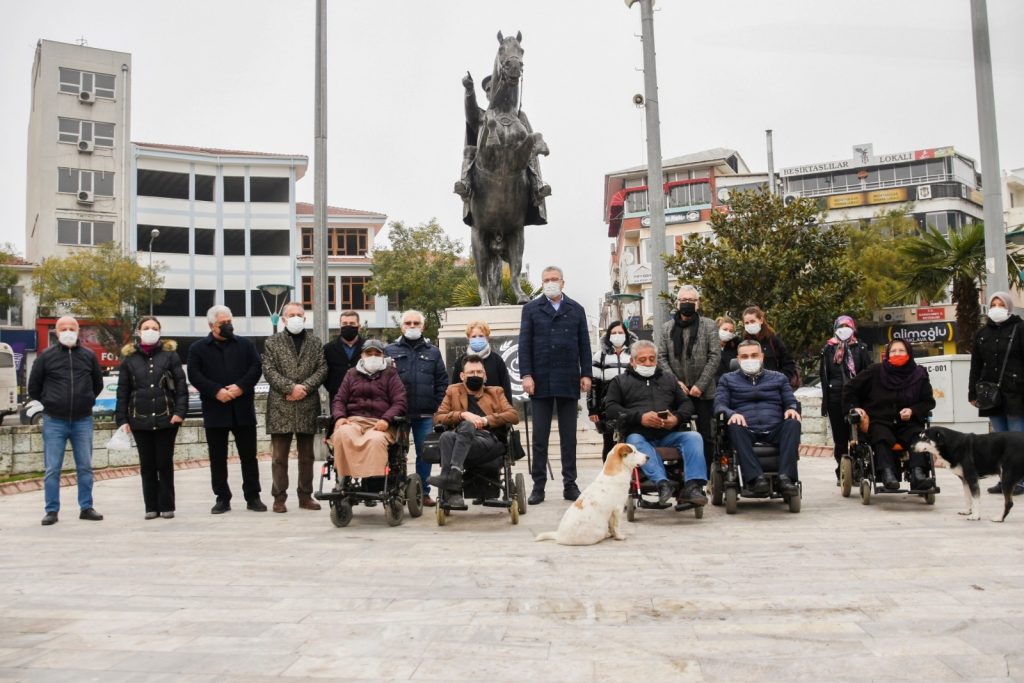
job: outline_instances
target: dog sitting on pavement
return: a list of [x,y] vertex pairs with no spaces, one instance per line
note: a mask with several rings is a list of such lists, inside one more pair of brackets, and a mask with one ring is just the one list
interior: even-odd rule
[[1012,494],[1013,487],[1024,478],[1024,432],[997,432],[985,434],[966,434],[942,427],[932,427],[925,430],[913,447],[916,451],[930,453],[937,462],[943,462],[961,479],[968,509],[960,513],[970,520],[977,520],[981,518],[979,478],[999,474],[1003,483],[1004,509],[1001,517],[994,517],[992,521],[1003,522],[1014,504]]
[[536,537],[536,541],[553,540],[562,545],[591,545],[610,537],[619,540],[624,540],[625,536],[619,526],[629,491],[630,483],[634,468],[646,463],[648,457],[627,443],[617,444],[610,452],[601,472],[564,514],[556,531],[541,533]]

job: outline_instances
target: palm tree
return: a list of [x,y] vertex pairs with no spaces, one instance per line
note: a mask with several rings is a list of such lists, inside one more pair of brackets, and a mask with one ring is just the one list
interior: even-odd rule
[[[900,276],[906,285],[899,295],[920,297],[930,301],[942,298],[948,285],[952,284],[952,301],[955,305],[956,335],[957,350],[961,353],[970,353],[974,337],[981,315],[980,290],[985,280],[985,250],[984,227],[982,223],[975,223],[958,228],[950,228],[948,237],[930,225],[922,234],[906,241],[899,249],[905,265]],[[1024,287],[1019,270],[1013,259],[1016,248],[1007,251],[1007,265],[1011,286],[1017,289]]]
[[[471,263],[466,277],[453,288],[452,293],[451,305],[457,307],[471,307],[480,305],[480,299],[478,283]],[[502,303],[512,305],[517,303],[515,295],[511,287],[510,271],[508,266],[504,264],[502,274],[502,288],[503,294]],[[528,281],[524,276],[520,283],[523,290],[527,295],[532,297],[535,291]]]

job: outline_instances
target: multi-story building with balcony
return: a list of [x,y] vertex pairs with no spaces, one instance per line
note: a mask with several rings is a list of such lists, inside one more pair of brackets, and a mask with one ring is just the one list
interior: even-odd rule
[[1013,235],[1014,241],[1019,243],[1024,242],[1024,167],[1003,172],[1002,182],[1004,221],[1008,234]]

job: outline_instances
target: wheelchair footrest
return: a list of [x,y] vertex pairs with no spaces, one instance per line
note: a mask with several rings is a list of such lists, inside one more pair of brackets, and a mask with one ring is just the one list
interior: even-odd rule
[[339,500],[344,498],[348,495],[339,491],[332,491],[322,492],[318,491],[313,493],[313,497],[318,500]]
[[468,511],[469,507],[465,505],[459,506],[452,506],[445,503],[437,503],[443,510],[448,511]]
[[514,502],[510,500],[506,501],[499,499],[486,499],[480,504],[486,507],[492,507],[509,508]]
[[690,510],[699,507],[704,507],[695,503],[685,502],[687,503],[678,503],[674,505],[674,509],[680,512]]
[[771,493],[756,493],[751,490],[743,488],[740,492],[740,496],[745,498],[766,499],[771,497]]
[[644,509],[656,509],[661,510],[666,509],[672,506],[672,503],[661,504],[657,502],[651,501],[641,498],[637,504],[638,507]]

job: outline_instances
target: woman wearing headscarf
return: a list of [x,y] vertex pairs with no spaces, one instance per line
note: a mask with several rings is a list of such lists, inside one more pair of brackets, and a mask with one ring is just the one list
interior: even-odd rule
[[856,322],[852,317],[844,315],[838,317],[834,323],[834,334],[827,342],[821,354],[820,372],[822,392],[822,415],[828,417],[834,443],[834,456],[837,465],[836,470],[838,482],[839,464],[843,455],[847,454],[850,430],[846,420],[847,409],[843,402],[843,389],[850,380],[872,363],[869,351],[866,345],[858,341],[856,334]]
[[[997,383],[1002,399],[998,406],[979,406],[979,415],[989,418],[992,432],[1024,431],[1024,339],[1024,328],[1020,328],[1021,318],[1013,312],[1013,301],[1009,292],[997,291],[990,296],[987,319],[975,336],[972,349],[968,391],[968,400],[978,408],[977,383],[982,381]],[[1024,494],[1024,482],[1014,486],[1013,495]],[[1002,493],[1001,482],[987,490],[991,493]]]
[[867,437],[875,455],[875,465],[885,489],[896,490],[900,487],[896,474],[896,464],[893,448],[898,442],[907,452],[909,457],[910,483],[913,490],[933,488],[935,482],[927,473],[928,464],[925,454],[914,451],[909,447],[925,427],[928,414],[936,406],[927,370],[915,363],[909,344],[901,338],[895,338],[887,345],[883,362],[866,367],[847,383],[843,393],[843,402],[859,414],[863,420],[868,418]]

